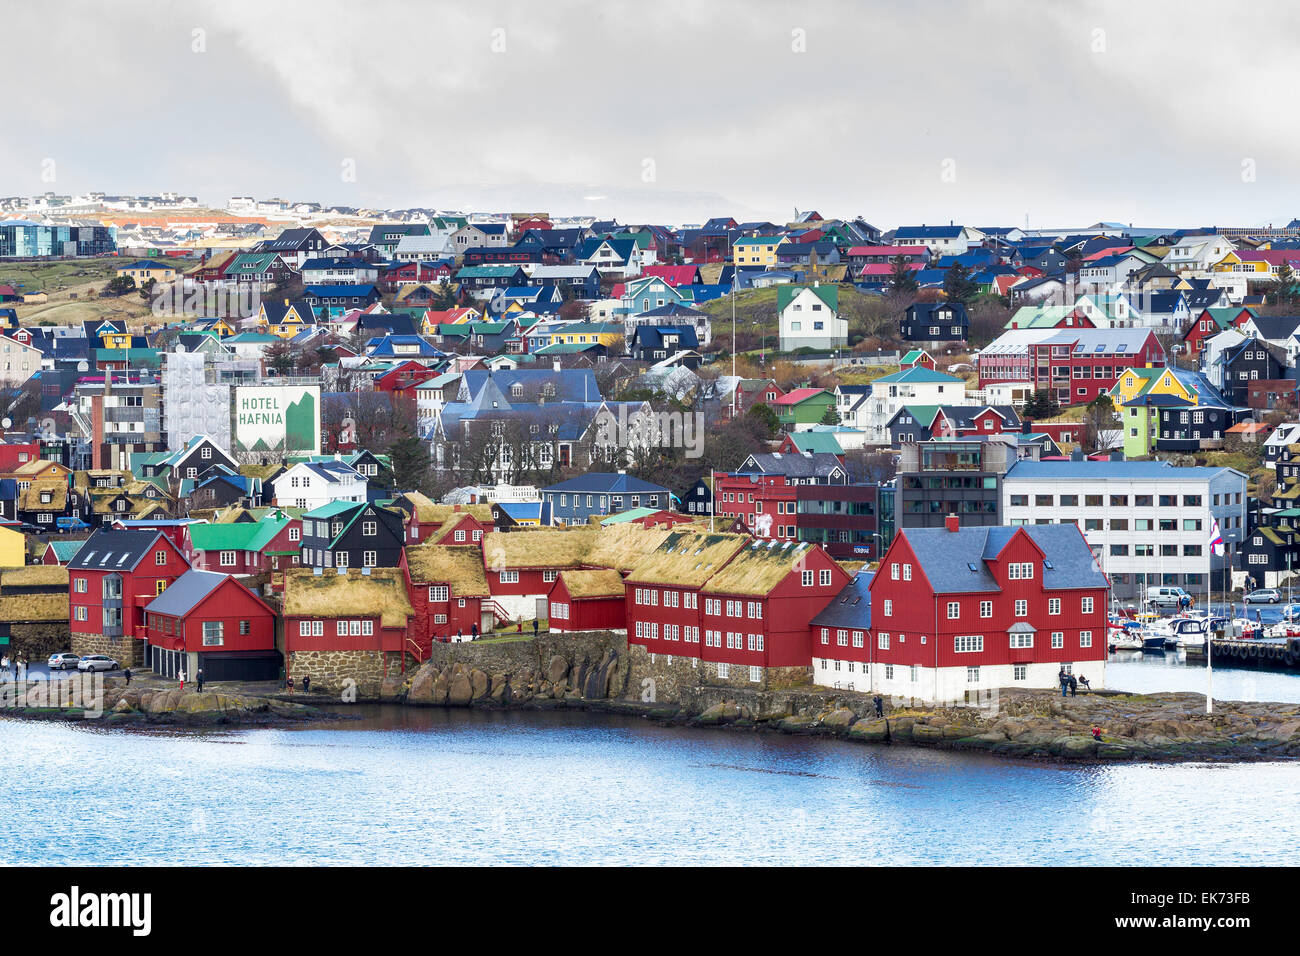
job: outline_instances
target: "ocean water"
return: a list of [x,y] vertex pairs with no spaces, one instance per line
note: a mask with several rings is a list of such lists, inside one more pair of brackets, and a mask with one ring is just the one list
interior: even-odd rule
[[1280,864],[1293,862],[1300,815],[1288,812],[1240,813],[1241,807],[1294,808],[1300,789],[1300,764],[1074,766],[1006,761],[982,756],[745,732],[667,728],[637,718],[581,713],[502,713],[372,706],[356,710],[365,718],[299,728],[202,733],[150,733],[10,720],[0,721],[0,785],[7,824],[0,832],[0,864],[805,864]]

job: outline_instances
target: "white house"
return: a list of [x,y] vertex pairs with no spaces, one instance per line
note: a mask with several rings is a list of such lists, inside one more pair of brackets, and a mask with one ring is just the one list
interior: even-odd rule
[[907,405],[959,405],[970,404],[963,379],[920,366],[916,366],[875,380],[870,383],[870,395],[852,404],[850,421],[842,418],[843,424],[865,431],[867,443],[874,445],[889,445],[891,440],[887,424],[901,408]]
[[12,388],[21,386],[37,372],[41,370],[43,353],[38,349],[5,336],[0,336],[0,387]]
[[1081,288],[1101,292],[1112,292],[1130,279],[1131,275],[1139,270],[1147,263],[1133,254],[1119,253],[1098,258],[1081,264],[1078,273],[1078,281]]
[[[1212,571],[1215,590],[1223,587],[1245,535],[1247,499],[1245,475],[1233,469],[1218,467],[1175,467],[1163,461],[1021,461],[1011,467],[1002,480],[1003,521],[1008,525],[1077,522],[1119,599],[1143,598],[1147,587],[1161,584],[1182,587],[1203,604]],[[1216,519],[1226,547],[1223,555],[1212,555],[1209,544]]]
[[354,468],[340,461],[302,462],[294,465],[272,481],[275,504],[284,507],[295,507],[310,510],[335,501],[363,502],[367,500],[366,479]]
[[1214,266],[1235,250],[1235,245],[1227,238],[1218,235],[1184,236],[1166,255],[1161,261],[1163,265],[1178,274],[1193,273],[1208,275]]
[[800,348],[831,349],[848,345],[848,321],[838,316],[838,286],[817,283],[810,286],[783,285],[778,287],[779,347],[782,351],[792,351]]

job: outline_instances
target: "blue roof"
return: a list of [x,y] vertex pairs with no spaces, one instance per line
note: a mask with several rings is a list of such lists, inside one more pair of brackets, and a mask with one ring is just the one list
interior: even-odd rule
[[614,473],[591,472],[541,489],[542,493],[581,493],[614,494],[663,493],[668,489],[629,475]]
[[314,295],[318,297],[364,297],[376,292],[374,284],[341,284],[337,285],[311,285],[305,286],[304,293],[308,295]]
[[1043,581],[1044,589],[1107,588],[1108,583],[1078,525],[1070,523],[1051,525],[964,527],[952,532],[946,528],[916,528],[900,529],[897,536],[905,538],[916,557],[926,579],[936,593],[996,592],[1001,589],[985,563],[996,558],[1016,534],[1023,531],[1044,552]]
[[514,520],[540,520],[542,503],[538,502],[499,502],[498,507],[508,516]]
[[195,569],[190,569],[180,576],[146,607],[146,611],[173,616],[182,616],[189,613],[192,609],[211,594],[229,576],[225,574]]

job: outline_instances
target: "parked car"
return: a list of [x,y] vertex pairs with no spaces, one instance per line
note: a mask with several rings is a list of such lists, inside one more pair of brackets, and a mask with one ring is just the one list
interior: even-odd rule
[[77,664],[78,671],[107,671],[118,670],[121,666],[119,662],[105,655],[87,655],[80,658]]
[[71,653],[64,652],[50,655],[46,664],[51,671],[72,669],[77,667],[80,659],[78,655]]
[[1179,587],[1152,586],[1147,588],[1146,597],[1146,604],[1164,607],[1180,607],[1185,597],[1190,604],[1192,598],[1185,590]]
[[1282,599],[1281,592],[1277,589],[1270,588],[1253,590],[1242,599],[1248,604],[1261,603],[1278,604]]

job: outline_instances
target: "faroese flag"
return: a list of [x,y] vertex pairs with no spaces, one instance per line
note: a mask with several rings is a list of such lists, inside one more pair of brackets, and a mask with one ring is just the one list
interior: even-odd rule
[[1221,534],[1217,519],[1213,519],[1209,544],[1212,554],[1221,556],[1224,552],[1224,541]]

